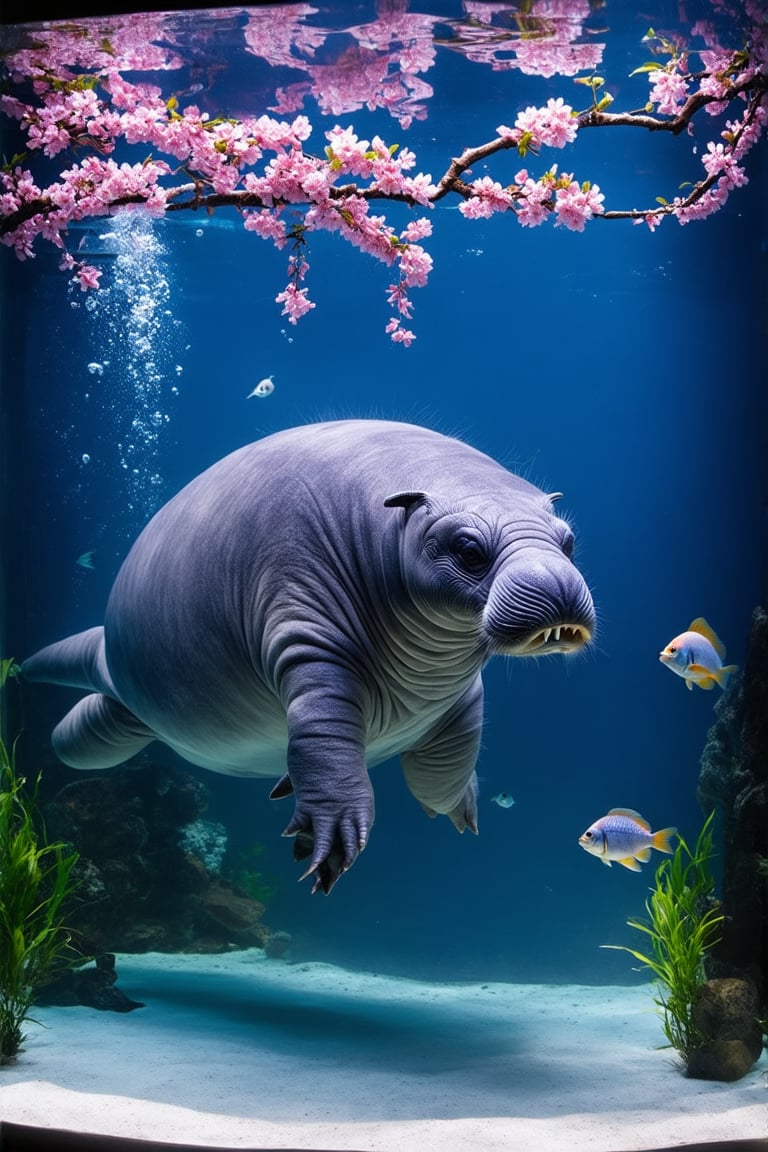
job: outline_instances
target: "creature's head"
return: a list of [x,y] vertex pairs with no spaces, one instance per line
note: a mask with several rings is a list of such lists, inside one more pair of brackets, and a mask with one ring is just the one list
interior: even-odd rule
[[587,851],[592,854],[601,855],[605,852],[605,834],[603,830],[594,825],[584,832],[579,838],[579,844]]
[[660,652],[659,660],[678,675],[684,675],[689,664],[696,660],[688,642],[690,635],[682,634],[675,638]]
[[473,626],[488,653],[512,656],[575,652],[587,645],[595,631],[595,615],[592,597],[582,576],[572,562],[573,535],[567,523],[553,514],[552,498],[523,483],[504,497],[481,495],[449,505],[426,492],[401,492],[387,498],[386,505],[403,507],[406,516],[402,547],[407,557],[407,584],[412,597],[426,615],[465,630]]

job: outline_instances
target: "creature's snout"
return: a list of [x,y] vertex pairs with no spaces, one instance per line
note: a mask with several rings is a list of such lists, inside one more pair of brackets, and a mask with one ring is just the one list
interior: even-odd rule
[[575,652],[588,644],[594,635],[596,622],[592,597],[582,576],[570,561],[561,556],[525,559],[507,566],[493,582],[484,615],[484,628],[495,651],[507,655],[538,655]]

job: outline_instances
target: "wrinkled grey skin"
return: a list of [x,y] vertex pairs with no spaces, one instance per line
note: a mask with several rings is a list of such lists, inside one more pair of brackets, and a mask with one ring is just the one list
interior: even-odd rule
[[84,769],[116,766],[158,738],[187,760],[215,771],[244,776],[283,776],[271,795],[295,795],[295,812],[284,833],[297,836],[295,852],[327,893],[365,845],[374,820],[374,799],[367,768],[400,753],[407,786],[428,812],[447,814],[459,831],[477,829],[475,765],[482,727],[482,667],[491,655],[529,656],[578,650],[590,640],[595,626],[591,594],[571,559],[571,529],[552,511],[552,498],[461,441],[412,425],[364,419],[296,427],[243,447],[199,475],[155,515],[136,541],[115,579],[103,624],[40,651],[22,664],[25,679],[72,685],[90,691],[53,730],[54,750],[66,764]]

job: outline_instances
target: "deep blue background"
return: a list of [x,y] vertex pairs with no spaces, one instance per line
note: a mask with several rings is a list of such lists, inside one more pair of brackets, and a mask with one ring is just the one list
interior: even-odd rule
[[[658,650],[697,615],[706,615],[728,646],[728,660],[742,664],[751,611],[765,593],[766,151],[750,157],[750,181],[716,217],[683,227],[668,219],[656,233],[624,222],[593,222],[582,235],[545,225],[528,231],[503,216],[469,223],[446,200],[432,211],[434,270],[427,289],[414,291],[416,343],[407,351],[385,337],[387,269],[327,233],[311,237],[308,286],[317,308],[292,328],[273,301],[285,283],[285,254],[241,228],[234,212],[165,220],[155,231],[166,253],[123,270],[135,299],[169,297],[156,313],[148,353],[124,336],[131,306],[110,278],[115,260],[102,258],[106,293],[95,306],[70,291],[49,253],[24,266],[4,252],[3,465],[11,496],[6,513],[6,652],[15,656],[100,621],[110,585],[124,553],[152,510],[209,463],[245,442],[299,422],[353,415],[411,419],[460,436],[547,488],[565,491],[564,508],[577,533],[577,562],[593,587],[601,624],[591,652],[569,661],[497,662],[487,668],[487,718],[481,760],[481,836],[458,836],[447,820],[429,821],[407,792],[395,762],[373,770],[378,817],[368,850],[328,899],[310,896],[279,833],[289,817],[289,802],[268,803],[269,785],[200,773],[212,791],[209,818],[226,820],[234,846],[266,844],[266,870],[279,880],[266,920],[294,934],[294,956],[437,978],[622,982],[635,979],[628,956],[597,950],[600,943],[631,943],[625,917],[641,914],[651,875],[604,868],[578,848],[577,835],[612,806],[636,807],[656,827],[672,824],[694,839],[703,818],[695,799],[698,763],[718,693],[690,692],[657,661]],[[568,79],[539,80],[491,70],[439,49],[428,119],[405,132],[383,113],[358,112],[338,120],[415,149],[419,168],[437,179],[460,148],[487,140],[522,107],[562,93],[576,105],[585,93]],[[611,208],[643,206],[701,174],[693,140],[624,130],[583,132],[574,146],[528,163],[533,173],[552,162],[600,185]],[[599,20],[612,24],[603,72],[621,107],[642,105],[648,81],[626,75],[645,58],[639,39],[656,17],[614,13],[609,5]],[[267,89],[289,77],[217,46],[228,67],[199,99],[232,115],[261,112]],[[72,694],[37,686],[23,695],[27,740],[41,744]],[[159,434],[124,461],[133,423],[158,409]],[[522,165],[508,153],[489,162],[488,174],[507,182]],[[253,385],[273,373],[276,387],[270,398],[245,400]],[[489,801],[498,790],[511,791],[517,804],[505,811]],[[109,224],[98,222],[83,243],[96,245]],[[320,151],[324,125],[309,106]],[[93,572],[74,562],[92,548]],[[406,221],[407,209],[393,207],[391,219]],[[86,365],[109,361],[100,377]],[[158,374],[157,397],[145,384]]]

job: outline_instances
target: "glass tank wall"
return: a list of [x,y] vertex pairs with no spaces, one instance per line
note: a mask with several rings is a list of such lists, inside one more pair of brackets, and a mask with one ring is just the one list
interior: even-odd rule
[[[762,699],[766,500],[766,22],[758,7],[656,5],[641,15],[618,3],[403,3],[294,4],[4,25],[2,229],[2,653],[20,663],[50,643],[101,626],[116,575],[146,523],[197,475],[242,446],[298,426],[337,420],[402,421],[467,443],[525,481],[490,500],[484,471],[467,477],[448,442],[350,438],[328,473],[316,461],[317,432],[280,451],[248,480],[247,532],[230,494],[200,495],[187,519],[160,527],[159,543],[174,574],[159,568],[125,628],[124,651],[140,636],[143,666],[124,673],[114,640],[111,674],[79,648],[80,682],[69,664],[10,677],[4,689],[5,740],[16,737],[25,774],[39,770],[47,831],[74,845],[92,870],[80,927],[95,952],[126,954],[217,955],[259,947],[281,964],[331,964],[346,972],[445,984],[620,988],[652,998],[648,970],[613,945],[644,948],[628,919],[641,918],[665,842],[651,835],[673,827],[690,847],[714,808],[713,893],[765,916],[765,846],[754,810],[734,807],[748,746],[742,708]],[[404,596],[427,634],[446,628],[474,647],[465,691],[483,663],[484,703],[472,705],[478,772],[432,820],[394,755],[414,746],[381,714],[411,707],[417,743],[461,696],[453,647],[422,659],[396,601]],[[315,715],[320,742],[363,717],[376,814],[331,754],[333,787],[308,782],[294,708],[286,719],[287,681],[265,666],[270,602],[282,603],[312,696],[331,665],[336,705]],[[50,732],[88,688],[122,698],[109,676],[134,676],[126,712],[105,719],[115,767],[92,774],[60,762]],[[557,583],[558,607],[525,607],[520,631],[488,640],[492,580],[524,550],[544,549],[541,580]],[[246,714],[231,703],[238,691],[265,695],[266,757],[201,765],[200,747],[248,747]],[[710,974],[759,976],[766,957],[753,932],[734,929]],[[416,527],[439,513],[464,519],[459,543],[391,544],[396,525]],[[594,853],[579,836],[614,809],[629,810],[630,840]],[[366,521],[360,507],[384,482],[383,495],[445,487],[422,502],[404,499]],[[161,713],[175,737],[133,750],[124,727],[153,730]],[[395,695],[381,653],[405,653],[416,696],[395,669]],[[449,726],[440,761],[456,765],[467,733]],[[327,897],[298,880],[318,850]],[[693,654],[659,655],[698,620]],[[565,589],[572,572],[592,593],[595,615]],[[326,802],[343,812],[319,851]],[[429,593],[415,586],[420,563],[432,562]],[[246,648],[255,683],[231,670]],[[287,768],[295,794],[269,798]],[[281,838],[297,807],[299,837]]]

